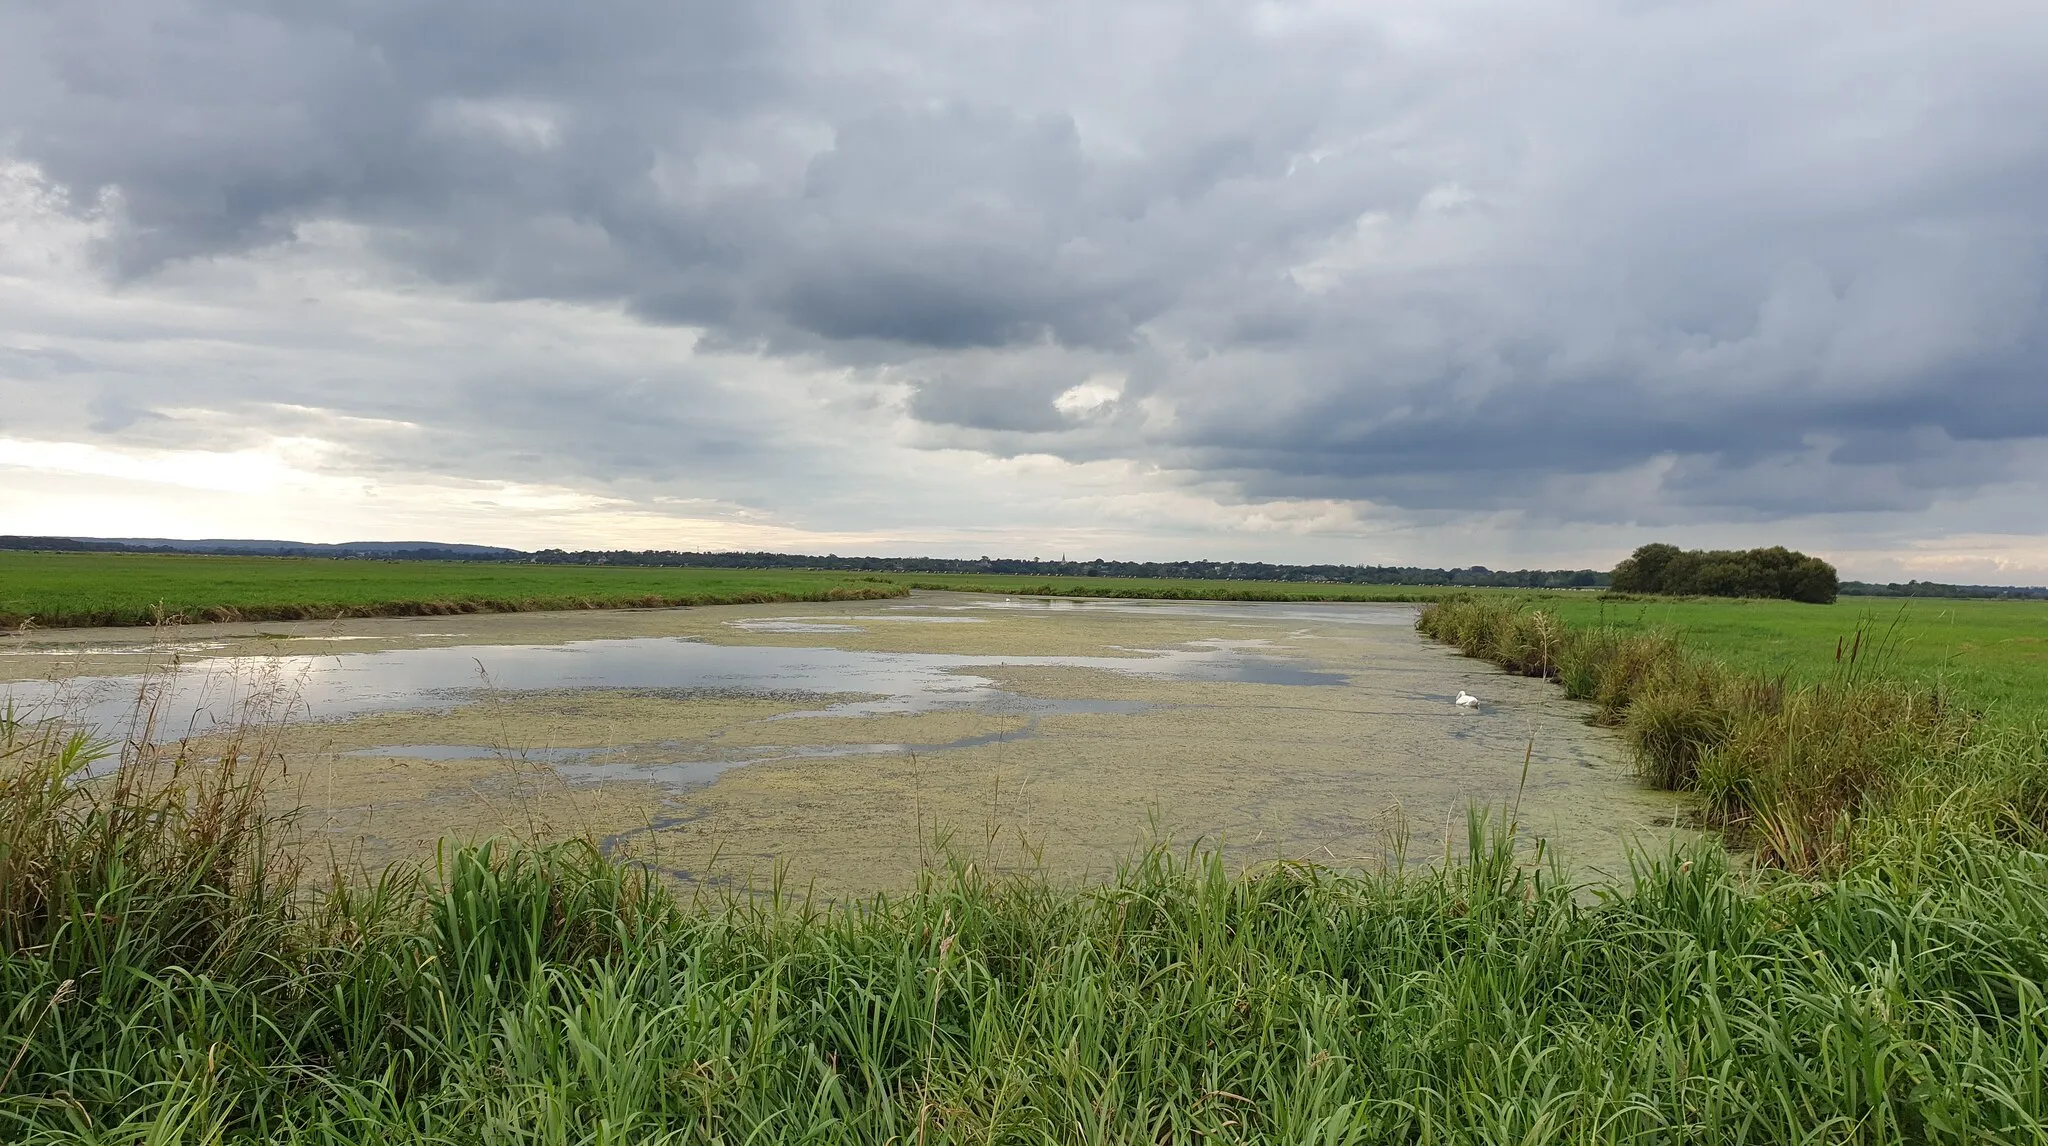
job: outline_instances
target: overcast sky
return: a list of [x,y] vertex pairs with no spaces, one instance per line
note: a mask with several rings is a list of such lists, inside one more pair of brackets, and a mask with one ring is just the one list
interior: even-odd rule
[[1605,567],[1641,541],[1792,545],[1833,556],[1849,576],[2048,584],[2048,4],[2025,2],[1153,3],[456,2],[9,1],[0,5],[0,533],[456,540],[497,544]]

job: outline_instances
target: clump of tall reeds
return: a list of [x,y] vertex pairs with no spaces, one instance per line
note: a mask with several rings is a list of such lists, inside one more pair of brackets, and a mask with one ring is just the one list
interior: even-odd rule
[[1594,720],[1622,729],[1643,777],[1658,788],[1698,792],[1705,818],[1755,845],[1764,861],[1809,872],[1845,862],[1858,820],[1883,811],[1904,785],[1953,771],[1973,743],[1977,720],[1939,687],[1889,677],[1881,669],[1887,635],[1862,626],[1839,650],[1836,671],[1822,680],[1799,683],[1745,674],[1689,651],[1670,634],[1625,632],[1602,627],[1567,628],[1547,611],[1508,598],[1451,597],[1422,609],[1419,630],[1514,672],[1558,680],[1572,697],[1594,703]]
[[[290,818],[274,815],[264,801],[271,754],[242,735],[231,735],[202,757],[183,743],[110,745],[54,721],[25,719],[11,713],[0,717],[0,942],[14,948],[39,947],[67,955],[82,972],[114,950],[149,967],[202,965],[241,945],[239,934],[269,918],[299,880],[299,862],[285,840]],[[111,756],[117,765],[103,776],[89,774]]]

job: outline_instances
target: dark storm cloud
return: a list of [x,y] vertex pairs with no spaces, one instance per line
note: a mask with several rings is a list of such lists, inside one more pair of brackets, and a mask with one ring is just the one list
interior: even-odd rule
[[915,417],[929,423],[973,429],[1035,433],[1058,431],[1066,424],[1052,403],[1061,386],[1056,381],[1049,385],[1021,385],[1004,380],[986,383],[941,377],[918,384],[907,409]]
[[[92,210],[111,194],[110,274],[143,279],[179,262],[284,243],[311,219],[362,223],[384,257],[480,296],[618,303],[646,321],[705,327],[707,342],[909,376],[905,411],[941,446],[1146,461],[1234,481],[1249,495],[1362,498],[1416,509],[1532,508],[1571,484],[1639,472],[1642,496],[1613,511],[1650,519],[1904,509],[2013,477],[2048,431],[2048,78],[2048,18],[2035,8],[1982,4],[1874,11],[1861,4],[1386,8],[1366,15],[1295,5],[945,5],[384,3],[17,6],[1,20],[0,141]],[[605,478],[671,474],[676,452],[745,454],[744,428],[695,414],[674,383],[533,376],[501,379],[474,423],[429,425],[495,457],[543,448]],[[1106,371],[1126,381],[1085,418],[1053,405],[1071,386]],[[110,400],[94,410],[103,431],[150,430],[144,410]]]

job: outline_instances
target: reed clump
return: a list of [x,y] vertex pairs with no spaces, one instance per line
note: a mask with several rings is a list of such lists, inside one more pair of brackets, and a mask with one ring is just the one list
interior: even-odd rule
[[[24,720],[11,713],[0,717],[0,941],[12,949],[46,949],[67,969],[83,975],[114,953],[139,970],[202,966],[252,948],[246,936],[265,933],[279,918],[302,873],[295,853],[282,846],[291,818],[271,814],[264,795],[272,754],[240,733],[207,758],[193,758],[182,745],[129,744],[119,750],[54,722]],[[111,758],[115,766],[103,777],[89,774]]]
[[308,874],[264,786],[275,770],[261,737],[216,760],[101,749],[56,727],[9,723],[0,791],[0,1138],[12,1142],[684,1143],[745,1142],[2048,1142],[2048,855],[2026,816],[1987,832],[1967,820],[1916,819],[1883,854],[1847,860],[1825,881],[1735,872],[1712,846],[1642,859],[1618,887],[1574,887],[1500,819],[1472,816],[1464,861],[1426,872],[1349,873],[1290,863],[1234,875],[1214,855],[1153,848],[1098,885],[990,874],[964,858],[933,866],[907,894],[831,906],[776,896],[683,900],[655,877],[579,843],[449,845],[434,865]]
[[[2032,814],[2026,799],[2003,796],[2017,778],[2032,775],[2027,751],[1979,752],[1986,736],[1981,719],[1937,684],[1895,678],[1885,672],[1887,635],[1863,625],[1839,648],[1834,672],[1822,680],[1798,682],[1743,673],[1689,651],[1672,635],[1562,626],[1545,611],[1511,599],[1454,597],[1426,606],[1417,621],[1420,631],[1511,671],[1554,679],[1573,697],[1594,703],[1594,719],[1623,731],[1643,778],[1659,788],[1697,792],[1705,819],[1755,847],[1766,862],[1810,873],[1847,863],[1858,824],[1911,802],[1909,788],[1965,792],[1982,823]],[[1990,756],[2001,760],[2006,779],[1977,777],[1970,762]]]

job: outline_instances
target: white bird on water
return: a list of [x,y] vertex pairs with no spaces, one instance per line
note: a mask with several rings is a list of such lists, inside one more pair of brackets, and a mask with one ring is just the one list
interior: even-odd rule
[[1476,709],[1480,703],[1479,699],[1461,689],[1458,694],[1455,703],[1462,708]]

